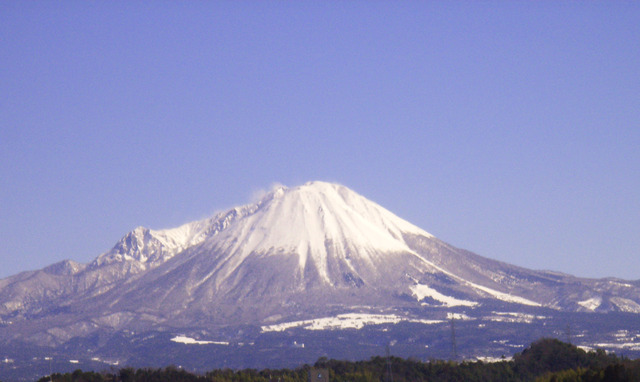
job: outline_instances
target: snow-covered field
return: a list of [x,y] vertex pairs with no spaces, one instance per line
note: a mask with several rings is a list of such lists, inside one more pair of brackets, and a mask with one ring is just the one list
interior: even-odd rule
[[180,335],[172,338],[171,337],[171,341],[178,343],[186,344],[191,345],[205,345],[209,344],[222,345],[229,345],[229,342],[223,341],[214,341],[202,340],[198,340],[185,336]]
[[548,318],[545,316],[514,312],[492,312],[494,315],[482,317],[485,320],[496,322],[524,323],[531,323],[537,320],[542,320]]
[[349,313],[347,314],[342,314],[332,317],[327,317],[308,320],[303,320],[263,326],[261,328],[261,332],[279,332],[294,328],[302,328],[308,330],[323,330],[360,329],[367,325],[394,324],[401,322],[401,321],[428,324],[437,324],[445,321],[439,320],[430,320],[406,318],[391,314],[387,315],[366,314],[356,313]]

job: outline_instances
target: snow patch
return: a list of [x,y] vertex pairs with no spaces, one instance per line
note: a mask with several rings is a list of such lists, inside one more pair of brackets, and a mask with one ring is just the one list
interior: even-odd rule
[[185,336],[180,335],[172,338],[171,339],[172,342],[180,343],[190,345],[205,345],[209,344],[224,345],[229,345],[229,342],[221,341],[214,341],[198,340]]
[[632,300],[620,297],[613,297],[609,300],[618,307],[621,311],[625,312],[636,313],[640,313],[640,305],[634,301]]
[[453,313],[449,312],[448,314],[447,312],[447,319],[450,320],[473,320],[475,319],[463,313]]
[[538,303],[525,298],[497,291],[490,288],[475,284],[468,281],[464,282],[476,289],[483,291],[496,298],[503,301],[508,302],[531,306],[536,306],[538,307],[542,305]]
[[402,321],[409,322],[427,324],[436,324],[445,322],[441,320],[434,320],[414,319],[406,318],[391,314],[387,315],[352,313],[347,314],[342,314],[332,317],[328,317],[290,322],[264,326],[260,327],[262,332],[281,332],[289,329],[298,327],[307,330],[325,330],[360,329],[367,325],[396,324]]
[[548,318],[545,316],[538,316],[530,314],[514,312],[491,312],[495,315],[491,316],[482,317],[485,320],[496,322],[521,323],[532,323],[536,320],[542,320]]
[[580,301],[579,300],[578,304],[588,310],[593,311],[598,308],[601,304],[603,300],[599,297],[594,297],[586,300]]
[[613,284],[614,285],[623,287],[627,288],[631,288],[634,286],[630,284],[617,281],[609,281],[609,284]]
[[483,292],[492,296],[497,299],[507,302],[539,307],[543,305],[519,296],[514,296],[510,294],[497,291],[493,289],[480,285],[471,282],[438,266],[432,262],[427,260],[415,251],[410,251],[410,253],[423,261],[428,266],[442,273],[447,275],[463,284]]
[[442,302],[446,306],[450,307],[461,306],[467,306],[472,307],[477,305],[479,303],[471,301],[458,299],[451,296],[444,295],[432,288],[426,285],[422,284],[418,284],[410,287],[413,294],[417,299],[419,301],[423,300],[425,297],[429,297],[437,301]]
[[506,362],[510,361],[514,358],[512,357],[499,357],[483,356],[474,357],[477,358],[475,359],[484,363],[489,363]]
[[494,340],[491,342],[498,344],[509,347],[514,348],[520,348],[524,347],[524,345],[516,344],[511,344],[510,345],[509,340],[505,339],[501,340]]
[[595,347],[600,348],[607,348],[631,350],[636,351],[640,351],[640,343],[634,342],[626,342],[624,343],[600,343],[594,344]]
[[627,330],[621,329],[614,333],[613,336],[617,338],[627,338],[629,335],[629,331]]

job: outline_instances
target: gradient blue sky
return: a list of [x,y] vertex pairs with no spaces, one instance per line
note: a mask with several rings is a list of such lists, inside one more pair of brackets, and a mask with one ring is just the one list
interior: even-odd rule
[[485,256],[531,268],[556,270],[582,276],[640,279],[640,2],[429,2],[425,1],[163,2],[42,2],[2,1],[0,11],[0,278],[69,258],[85,263],[112,247],[118,239],[139,224],[159,230],[208,216],[221,209],[249,202],[253,194],[277,182],[293,186],[315,179],[341,183],[450,243]]

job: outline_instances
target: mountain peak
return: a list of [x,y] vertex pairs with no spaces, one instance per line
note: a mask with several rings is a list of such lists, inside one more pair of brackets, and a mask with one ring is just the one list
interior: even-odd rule
[[364,262],[372,263],[371,257],[379,253],[412,252],[402,237],[408,233],[432,237],[428,233],[394,215],[382,207],[339,184],[315,181],[292,188],[280,187],[265,196],[254,213],[240,220],[221,233],[221,237],[215,239],[218,248],[222,249],[240,262],[250,256],[281,254],[297,255],[298,270],[301,274],[311,264],[318,272],[322,279],[330,283],[332,278],[328,269],[328,263],[346,263],[347,268],[354,269],[354,265],[350,264],[350,258],[357,257]]
[[[546,319],[553,324],[549,309],[573,312],[592,312],[617,311],[640,314],[640,288],[637,283],[618,280],[587,280],[561,274],[529,270],[482,257],[447,244],[346,187],[339,184],[315,181],[294,187],[277,186],[258,201],[223,211],[209,218],[162,230],[139,227],[128,233],[109,251],[99,256],[87,266],[69,261],[55,264],[40,271],[26,272],[0,281],[0,344],[17,339],[44,345],[74,344],[84,337],[93,348],[96,336],[135,332],[144,336],[158,330],[226,335],[233,332],[244,332],[247,325],[265,332],[299,327],[316,329],[350,321],[358,325],[405,320],[430,325],[462,310],[469,319],[478,319],[483,327],[496,320],[501,326],[483,332],[496,333],[507,323],[523,323]],[[382,331],[366,331],[365,337]],[[617,330],[613,341],[621,341]]]

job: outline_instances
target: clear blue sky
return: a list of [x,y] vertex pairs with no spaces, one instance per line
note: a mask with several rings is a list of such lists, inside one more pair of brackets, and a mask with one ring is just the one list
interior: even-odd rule
[[511,2],[352,1],[84,2],[2,1],[0,9],[0,278],[69,258],[85,263],[112,247],[119,238],[138,225],[160,230],[205,217],[223,208],[248,203],[255,192],[277,182],[293,186],[312,180],[338,181],[446,241],[479,254],[530,268],[555,270],[582,276],[640,279],[640,2]]

